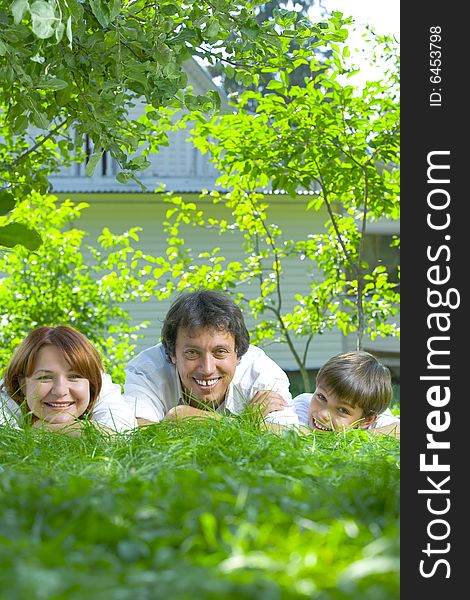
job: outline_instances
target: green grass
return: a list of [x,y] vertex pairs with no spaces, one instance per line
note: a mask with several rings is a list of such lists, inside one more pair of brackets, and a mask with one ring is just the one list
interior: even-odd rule
[[227,419],[211,422],[163,423],[111,438],[91,429],[80,438],[37,431],[18,431],[0,427],[0,599],[40,600],[240,599],[267,600],[302,598],[320,600],[388,600],[399,597],[399,442],[393,438],[374,436],[360,430],[341,434],[298,434],[289,430],[278,436],[241,419]]

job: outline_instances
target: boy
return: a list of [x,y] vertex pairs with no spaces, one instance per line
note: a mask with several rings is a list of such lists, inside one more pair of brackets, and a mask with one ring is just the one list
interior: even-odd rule
[[359,428],[369,430],[373,433],[384,433],[400,438],[400,420],[387,410],[393,395],[390,371],[372,355],[363,351],[355,351],[337,355],[329,359],[319,370],[316,380],[316,389],[314,393],[304,393],[294,397],[294,404],[301,425],[320,431],[336,431],[348,428]]

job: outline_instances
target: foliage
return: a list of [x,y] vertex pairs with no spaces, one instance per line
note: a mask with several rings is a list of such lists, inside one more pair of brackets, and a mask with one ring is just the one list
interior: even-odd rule
[[[360,90],[344,82],[344,77],[352,70],[343,65],[348,48],[332,45],[332,58],[315,66],[316,75],[301,86],[289,86],[289,69],[280,72],[279,80],[272,80],[269,94],[245,91],[232,114],[216,115],[208,122],[201,113],[193,133],[193,142],[204,152],[209,151],[221,172],[220,185],[232,190],[225,194],[211,192],[213,203],[225,203],[228,216],[217,219],[192,202],[186,203],[179,197],[166,199],[174,205],[167,213],[167,257],[158,258],[158,268],[153,272],[156,294],[165,297],[177,290],[207,286],[231,291],[257,321],[254,342],[282,341],[287,343],[303,375],[305,389],[311,388],[306,364],[312,337],[336,326],[346,335],[357,332],[357,347],[361,349],[364,337],[399,335],[398,327],[389,319],[399,311],[399,294],[384,265],[369,265],[364,258],[364,242],[370,222],[383,218],[399,219],[399,111],[397,97],[397,51],[387,38],[378,38],[375,50],[384,52],[393,63],[384,80],[369,82]],[[285,239],[280,225],[269,221],[269,203],[260,191],[287,193],[304,202],[307,220],[313,210],[325,213],[325,232],[311,233],[307,239]],[[186,224],[212,230],[221,235],[242,234],[244,260],[228,262],[220,252],[221,243],[196,257],[185,243],[182,228]],[[282,277],[293,261],[300,261],[310,284],[307,292],[287,299]],[[295,337],[304,339],[304,350],[299,354],[294,344]],[[246,107],[248,100],[256,100],[256,114]],[[246,294],[246,283],[257,289],[255,293]]]
[[[1,0],[0,9],[0,182],[16,201],[33,192],[48,192],[48,175],[59,167],[81,158],[84,137],[88,136],[93,148],[91,156],[87,156],[87,175],[92,174],[103,152],[109,152],[121,166],[118,181],[127,182],[148,166],[147,154],[167,142],[166,132],[170,125],[171,114],[178,109],[209,111],[219,105],[220,99],[215,90],[196,97],[188,88],[183,63],[194,56],[213,61],[224,60],[229,76],[238,78],[247,84],[257,78],[256,68],[263,64],[276,68],[292,59],[284,54],[294,36],[299,56],[308,48],[343,36],[340,20],[315,25],[289,18],[285,23],[281,15],[259,24],[253,9],[261,2],[232,0],[206,0],[178,3],[173,0],[136,1],[122,0]],[[0,245],[11,247],[15,242],[36,247],[40,240],[25,227],[16,230],[8,224],[0,232]],[[139,101],[149,108],[143,118],[134,118],[129,115]]]
[[133,325],[125,304],[146,297],[138,272],[139,253],[132,248],[131,243],[138,240],[138,229],[134,228],[120,235],[114,235],[105,227],[96,247],[84,244],[85,233],[71,226],[87,206],[85,202],[77,205],[68,200],[60,204],[54,196],[43,197],[34,193],[30,198],[17,205],[14,218],[20,223],[30,223],[40,234],[44,243],[33,253],[20,246],[0,256],[0,366],[5,367],[14,349],[31,330],[37,326],[64,324],[76,327],[96,345],[105,362],[106,369],[116,382],[123,382],[123,368],[131,357],[141,328],[147,323]]
[[[291,20],[299,21],[308,19],[308,11],[313,5],[318,4],[326,21],[326,11],[319,0],[298,0],[294,3],[284,2],[281,0],[270,0],[258,6],[255,11],[257,22],[262,23],[276,16],[285,23]],[[257,82],[247,86],[238,81],[233,77],[228,77],[223,65],[220,61],[213,66],[209,65],[208,69],[213,78],[220,78],[221,84],[223,88],[228,95],[240,93],[248,89],[257,90],[263,94],[266,89],[266,87],[271,80],[276,78],[277,70],[262,71]],[[292,72],[290,76],[291,82],[302,86],[304,82],[304,77],[310,74],[309,64],[303,63],[297,66]],[[287,51],[287,56],[294,58],[297,41],[293,38]],[[328,46],[319,48],[318,47],[317,52],[328,54]]]
[[282,436],[261,430],[242,420],[227,418],[220,421],[177,424],[165,422],[124,435],[106,437],[92,430],[79,439],[45,432],[0,430],[0,499],[3,509],[0,515],[0,596],[7,598],[127,599],[136,598],[213,599],[218,598],[344,600],[388,600],[399,596],[399,442],[389,437],[377,437],[358,430],[343,434],[298,434],[288,430]]

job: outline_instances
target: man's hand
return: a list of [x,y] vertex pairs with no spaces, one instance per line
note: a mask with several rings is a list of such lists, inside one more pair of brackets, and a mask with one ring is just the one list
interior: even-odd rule
[[156,423],[156,421],[151,421],[147,419],[138,417],[137,416],[136,421],[138,426],[143,426],[152,425]]
[[220,419],[222,416],[214,411],[198,409],[188,405],[177,405],[169,410],[165,416],[164,420],[180,421],[185,418],[192,417],[196,417],[206,419],[210,418],[215,419]]
[[252,399],[250,405],[258,408],[263,416],[265,416],[272,412],[282,410],[288,407],[288,403],[278,392],[266,390],[257,391]]

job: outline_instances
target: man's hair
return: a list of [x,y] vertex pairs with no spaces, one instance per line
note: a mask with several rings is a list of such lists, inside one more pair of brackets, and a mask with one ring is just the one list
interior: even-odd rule
[[353,406],[357,406],[363,409],[364,416],[377,415],[384,411],[389,405],[393,396],[393,390],[390,370],[369,353],[364,351],[353,351],[346,353],[339,354],[329,359],[319,370],[316,379],[317,385],[324,387],[341,401],[349,403]]
[[231,298],[219,291],[204,289],[181,294],[173,303],[167,313],[162,327],[161,338],[168,360],[175,356],[176,337],[179,330],[184,329],[193,332],[199,329],[208,329],[228,332],[233,335],[235,342],[235,349],[238,357],[244,355],[248,349],[250,342],[249,334],[241,311]]
[[29,377],[33,372],[39,351],[45,346],[52,346],[58,349],[72,369],[82,377],[88,380],[90,385],[90,402],[82,417],[89,413],[101,390],[103,369],[101,359],[96,349],[86,336],[69,326],[43,326],[31,331],[16,349],[5,371],[3,386],[11,397],[21,406],[24,400],[24,395],[21,382],[24,377]]

